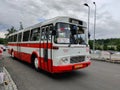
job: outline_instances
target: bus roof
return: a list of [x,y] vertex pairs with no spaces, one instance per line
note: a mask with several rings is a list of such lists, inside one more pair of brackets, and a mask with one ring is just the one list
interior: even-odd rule
[[53,23],[54,24],[57,22],[63,22],[70,23],[69,20],[70,19],[77,20],[83,22],[83,26],[86,27],[86,22],[83,21],[78,19],[65,16],[60,16],[50,19],[44,21],[29,27],[23,29],[9,35],[8,37],[15,34],[25,31],[30,30],[34,28],[36,28],[49,24]]

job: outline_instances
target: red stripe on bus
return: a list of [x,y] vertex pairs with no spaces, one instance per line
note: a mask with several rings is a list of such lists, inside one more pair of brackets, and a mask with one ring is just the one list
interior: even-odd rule
[[36,43],[22,43],[20,44],[8,44],[8,46],[15,46],[24,47],[37,48],[47,48],[52,49],[52,43],[47,43],[49,44],[45,43],[40,43],[42,44]]

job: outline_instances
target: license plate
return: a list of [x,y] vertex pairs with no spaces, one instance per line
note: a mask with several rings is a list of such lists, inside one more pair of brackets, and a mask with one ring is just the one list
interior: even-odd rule
[[74,67],[75,69],[83,67],[82,63],[81,65],[77,65]]

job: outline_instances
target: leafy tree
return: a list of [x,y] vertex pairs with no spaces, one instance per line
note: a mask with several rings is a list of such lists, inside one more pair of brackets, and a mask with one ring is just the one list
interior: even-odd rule
[[109,47],[108,50],[115,50],[115,48],[113,47]]
[[4,39],[2,38],[0,38],[0,44],[4,44]]
[[120,44],[118,44],[117,47],[117,51],[120,51]]
[[7,43],[7,39],[3,38],[0,38],[0,44],[2,44],[6,45]]
[[104,51],[105,50],[108,50],[108,48],[106,44],[103,46]]
[[13,25],[10,29],[7,29],[7,32],[9,33],[5,34],[7,39],[7,36],[17,31],[14,27]]
[[89,43],[90,49],[93,49],[93,41],[91,40],[89,40]]

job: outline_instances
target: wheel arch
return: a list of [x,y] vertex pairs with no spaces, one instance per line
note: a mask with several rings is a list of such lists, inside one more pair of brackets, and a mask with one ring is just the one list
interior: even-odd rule
[[34,59],[35,57],[39,59],[37,52],[33,51],[35,52],[32,52],[31,57],[31,64],[35,63],[34,62]]

